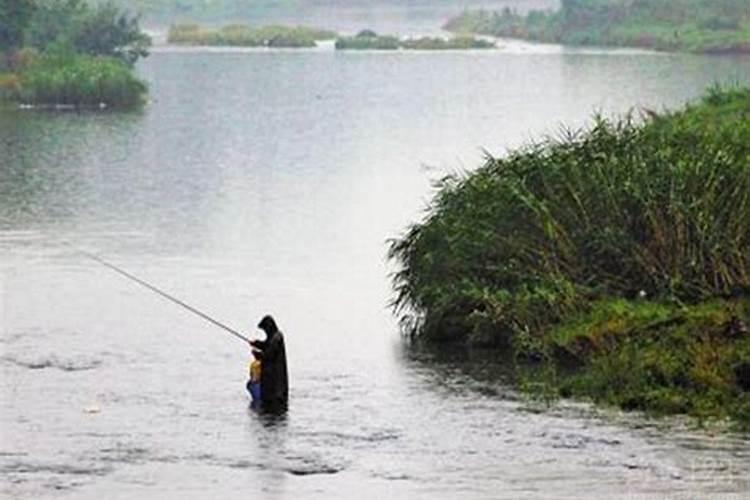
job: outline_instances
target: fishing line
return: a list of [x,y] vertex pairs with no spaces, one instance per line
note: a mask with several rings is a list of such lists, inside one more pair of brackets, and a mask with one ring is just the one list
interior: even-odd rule
[[94,254],[80,249],[74,246],[69,243],[65,243],[77,252],[90,259],[95,261],[127,278],[156,293],[195,314],[244,341],[249,343],[250,339],[244,335],[177,298],[109,262]]

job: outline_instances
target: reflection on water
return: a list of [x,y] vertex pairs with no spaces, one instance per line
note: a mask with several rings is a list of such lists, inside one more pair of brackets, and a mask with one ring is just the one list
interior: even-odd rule
[[[151,85],[151,103],[133,114],[0,112],[0,396],[0,462],[2,495],[13,497],[99,498],[236,496],[238,490],[273,498],[520,498],[555,497],[740,495],[749,488],[750,462],[746,437],[692,430],[678,420],[657,421],[563,401],[546,409],[513,391],[505,364],[492,353],[432,352],[404,348],[387,303],[390,293],[384,242],[420,216],[432,180],[446,172],[478,165],[486,147],[495,154],[565,123],[580,127],[594,109],[620,113],[634,106],[675,106],[697,95],[716,78],[750,81],[749,59],[621,53],[546,51],[527,46],[524,51],[432,54],[341,54],[332,52],[156,53],[138,68]],[[291,408],[287,418],[269,420],[248,410],[244,386],[249,351],[242,343],[60,244],[61,239],[76,242],[250,335],[262,314],[273,313],[285,334],[290,364]]]

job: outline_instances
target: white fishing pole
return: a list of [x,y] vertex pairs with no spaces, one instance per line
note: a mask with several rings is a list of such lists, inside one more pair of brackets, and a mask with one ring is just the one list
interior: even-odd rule
[[94,254],[80,249],[74,246],[69,243],[65,243],[77,252],[90,259],[95,261],[104,266],[133,281],[197,315],[209,322],[242,340],[249,343],[250,339],[237,331],[184,302],[151,284],[122,269]]

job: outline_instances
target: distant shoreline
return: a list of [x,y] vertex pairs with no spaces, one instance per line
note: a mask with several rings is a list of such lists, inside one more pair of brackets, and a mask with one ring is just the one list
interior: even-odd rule
[[573,46],[628,47],[667,52],[679,52],[712,55],[739,55],[750,54],[750,9],[738,7],[738,3],[731,0],[679,0],[669,9],[663,9],[660,3],[647,1],[631,4],[622,0],[595,1],[583,0],[564,2],[559,11],[532,11],[523,16],[509,7],[499,12],[484,10],[468,10],[448,20],[443,27],[453,33],[477,34]]
[[249,49],[319,49],[332,42],[332,48],[336,50],[367,50],[390,51],[402,50],[413,51],[483,50],[496,48],[496,41],[474,36],[436,36],[402,37],[391,35],[382,35],[370,30],[363,30],[354,35],[346,36],[330,30],[301,26],[270,25],[257,27],[244,24],[232,24],[219,27],[208,27],[196,24],[177,24],[170,27],[166,37],[166,45],[184,47],[227,47]]

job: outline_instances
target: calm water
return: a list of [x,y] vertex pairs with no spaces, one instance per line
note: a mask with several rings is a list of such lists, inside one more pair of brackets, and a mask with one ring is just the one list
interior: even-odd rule
[[[512,44],[506,50],[487,53],[340,54],[329,51],[160,51],[138,67],[151,86],[151,102],[143,111],[129,114],[0,112],[0,495],[9,498],[298,498],[554,498],[742,496],[750,489],[750,442],[746,437],[696,430],[678,420],[654,421],[564,401],[546,409],[523,399],[491,371],[488,357],[435,356],[405,348],[386,304],[390,295],[385,241],[420,216],[434,180],[448,172],[477,166],[485,149],[498,154],[560,125],[582,126],[594,110],[615,114],[637,105],[658,109],[680,105],[716,79],[750,82],[750,60],[617,52],[579,52]],[[248,333],[264,313],[274,313],[287,336],[292,402],[287,419],[266,420],[248,410],[244,386],[248,353],[243,343],[60,244],[66,240],[101,255]]]

